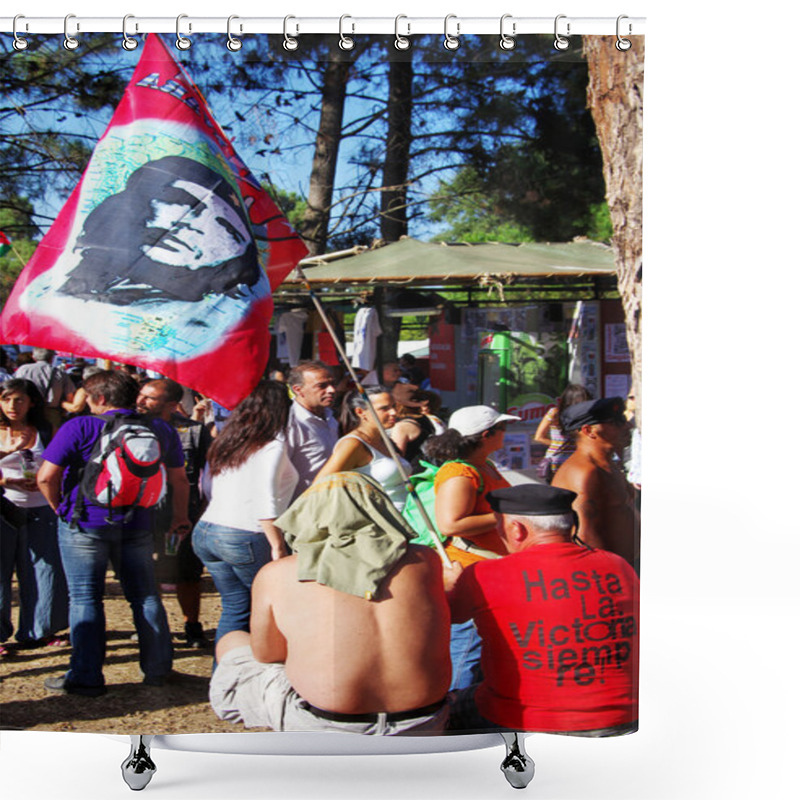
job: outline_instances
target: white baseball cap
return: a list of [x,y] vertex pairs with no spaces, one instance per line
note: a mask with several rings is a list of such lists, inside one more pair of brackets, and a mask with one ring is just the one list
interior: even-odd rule
[[463,436],[471,436],[482,432],[501,422],[521,421],[521,417],[502,413],[489,406],[482,405],[464,407],[455,411],[451,416],[448,422],[448,427],[456,430]]

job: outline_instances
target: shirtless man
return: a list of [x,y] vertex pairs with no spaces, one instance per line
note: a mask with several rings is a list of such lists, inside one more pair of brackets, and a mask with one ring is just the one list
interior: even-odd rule
[[[444,701],[450,682],[449,617],[439,558],[431,548],[407,544],[411,534],[387,497],[374,482],[357,473],[337,473],[310,487],[277,522],[295,554],[264,566],[254,581],[250,634],[237,630],[222,637],[217,646],[218,666],[211,681],[210,698],[215,712],[222,719],[275,730],[330,730],[391,735],[414,731],[442,731],[448,714]],[[338,540],[334,547],[319,546],[328,537]]]
[[578,403],[565,409],[561,415],[561,428],[575,437],[577,451],[556,471],[551,485],[575,492],[578,496],[573,506],[579,517],[578,537],[588,546],[617,553],[638,569],[640,526],[639,514],[635,507],[633,491],[623,472],[618,457],[630,439],[630,426],[624,415],[624,399],[616,397]]

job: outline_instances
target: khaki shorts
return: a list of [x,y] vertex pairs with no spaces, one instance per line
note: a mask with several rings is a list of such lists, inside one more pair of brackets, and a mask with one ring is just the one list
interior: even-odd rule
[[387,719],[387,714],[375,714],[375,719],[369,722],[332,720],[319,717],[295,691],[288,681],[283,664],[266,664],[255,660],[250,647],[245,645],[231,650],[224,655],[213,674],[210,686],[209,697],[212,708],[220,719],[234,723],[243,723],[245,727],[265,727],[277,731],[334,731],[375,735],[397,735],[426,732],[442,734],[447,722],[448,708],[445,703],[433,713],[424,713],[417,717],[399,720]]

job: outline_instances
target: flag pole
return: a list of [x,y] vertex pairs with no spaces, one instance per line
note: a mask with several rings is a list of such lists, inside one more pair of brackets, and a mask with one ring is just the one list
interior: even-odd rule
[[365,402],[368,410],[379,431],[381,438],[396,466],[402,478],[406,488],[416,504],[425,523],[429,530],[435,548],[442,561],[447,567],[451,567],[452,563],[447,555],[437,532],[410,479],[397,454],[395,447],[378,417],[376,412],[349,359],[325,312],[319,299],[310,284],[299,262],[295,268],[298,277],[302,282],[333,341],[339,355],[343,363],[354,382],[356,388]]

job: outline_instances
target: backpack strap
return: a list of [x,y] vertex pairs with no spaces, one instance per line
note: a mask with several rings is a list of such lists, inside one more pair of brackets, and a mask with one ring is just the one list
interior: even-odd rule
[[[82,465],[78,471],[77,478],[78,492],[72,514],[70,520],[70,524],[77,524],[83,515],[85,508],[85,495],[81,489],[84,474],[88,461]],[[87,415],[99,420],[104,423],[92,447],[93,454],[96,442],[104,436],[107,430],[114,422],[120,414],[115,414],[111,416],[97,414]],[[110,503],[108,507],[110,517]]]

